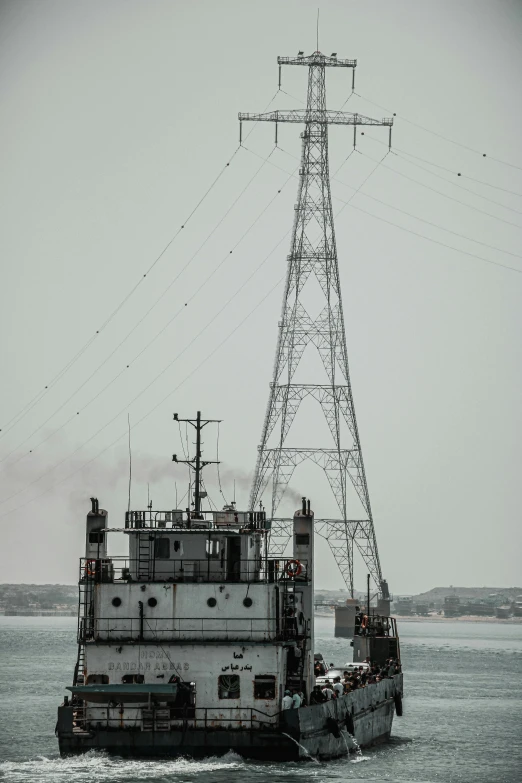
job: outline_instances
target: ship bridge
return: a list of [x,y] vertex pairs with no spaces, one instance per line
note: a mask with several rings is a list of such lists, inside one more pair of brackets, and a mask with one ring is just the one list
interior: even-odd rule
[[[264,511],[242,512],[231,506],[221,511],[155,511],[151,509],[127,511],[124,528],[112,528],[107,525],[107,513],[93,501],[93,508],[87,518],[86,556],[80,560],[80,603],[79,644],[87,644],[192,642],[199,643],[240,641],[249,642],[299,641],[306,636],[310,611],[303,612],[303,591],[310,592],[312,577],[312,564],[309,558],[310,535],[296,536],[293,560],[269,557],[267,541],[271,525]],[[128,537],[128,556],[109,556],[107,549],[108,533],[119,533]],[[304,506],[300,513],[307,519],[311,511]]]
[[268,559],[265,543],[270,527],[265,511],[243,512],[231,507],[221,511],[203,511],[196,513],[189,511],[128,511],[125,517],[125,532],[130,536],[129,549],[130,560],[125,576],[138,581],[161,580],[180,582],[189,581],[256,581],[273,580],[277,575],[280,563]]

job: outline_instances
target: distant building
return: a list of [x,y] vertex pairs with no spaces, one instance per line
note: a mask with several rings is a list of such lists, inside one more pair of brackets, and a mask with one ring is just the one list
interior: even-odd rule
[[394,610],[396,614],[404,616],[409,616],[413,614],[413,598],[410,596],[405,596],[401,597],[397,597],[394,602]]
[[444,600],[444,615],[447,617],[455,617],[460,616],[463,612],[460,603],[460,599],[458,595],[453,594],[445,597]]

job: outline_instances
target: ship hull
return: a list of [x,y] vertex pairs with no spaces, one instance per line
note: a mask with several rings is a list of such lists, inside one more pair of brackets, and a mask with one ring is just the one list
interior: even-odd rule
[[[388,741],[398,700],[402,694],[402,674],[383,681],[332,701],[295,710],[283,711],[278,729],[236,730],[229,728],[200,728],[187,725],[185,730],[173,727],[170,731],[110,730],[98,729],[88,732],[64,732],[58,727],[59,748],[62,755],[79,754],[98,749],[122,757],[189,757],[198,758],[223,755],[231,750],[245,758],[268,761],[288,761],[305,760],[311,757],[326,760],[344,756],[361,748]],[[354,730],[355,743],[349,732],[350,727]]]

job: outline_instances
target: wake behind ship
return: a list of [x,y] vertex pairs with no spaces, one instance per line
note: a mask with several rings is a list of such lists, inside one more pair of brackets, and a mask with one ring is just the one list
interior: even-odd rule
[[[293,557],[285,560],[268,556],[269,521],[264,511],[241,512],[232,507],[217,512],[165,511],[133,511],[125,513],[125,526],[120,530],[109,529],[107,514],[94,498],[86,525],[86,552],[80,563],[78,657],[71,694],[58,709],[57,734],[62,755],[100,749],[124,756],[210,756],[233,750],[245,757],[266,760],[296,760],[311,755],[326,759],[347,754],[350,750],[389,738],[395,709],[401,714],[402,673],[325,703],[309,705],[315,681],[313,589],[314,579],[313,513],[306,501],[293,517]],[[384,660],[400,655],[394,619],[371,616],[354,643],[354,660]],[[129,557],[109,557],[106,538],[111,531],[127,537]],[[286,690],[303,692],[306,705],[296,709],[282,709]]]

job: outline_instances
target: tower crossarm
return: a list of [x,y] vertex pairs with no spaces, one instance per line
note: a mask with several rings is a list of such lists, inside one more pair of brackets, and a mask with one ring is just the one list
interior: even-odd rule
[[326,56],[317,51],[308,56],[299,55],[296,57],[284,57],[278,56],[277,61],[279,66],[284,65],[299,65],[303,66],[318,65],[330,67],[356,68],[357,64],[357,59],[340,59],[335,56]]
[[348,125],[383,126],[392,127],[394,118],[375,119],[358,113],[352,113],[333,110],[311,109],[293,109],[291,110],[277,110],[265,113],[239,113],[238,118],[240,122],[246,121],[265,122],[310,123],[324,125]]

